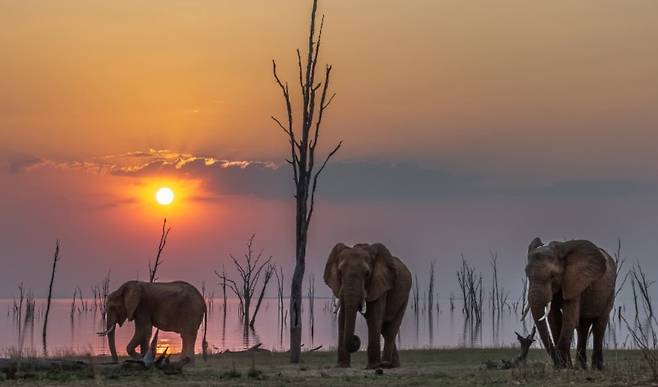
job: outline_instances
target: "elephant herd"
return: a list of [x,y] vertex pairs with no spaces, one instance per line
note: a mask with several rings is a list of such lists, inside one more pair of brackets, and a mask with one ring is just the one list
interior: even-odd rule
[[[528,308],[523,314],[531,313],[544,347],[557,368],[572,367],[570,349],[574,330],[577,331],[577,363],[586,369],[586,347],[590,331],[593,337],[592,368],[603,369],[603,342],[610,312],[614,303],[617,262],[606,252],[587,240],[555,241],[545,245],[536,237],[529,245],[525,271],[528,279]],[[407,266],[381,243],[348,245],[339,242],[330,252],[324,271],[324,280],[337,300],[338,316],[337,362],[339,367],[350,367],[350,355],[361,348],[361,341],[355,334],[355,324],[358,312],[364,316],[368,327],[367,368],[391,368],[400,366],[400,359],[395,340],[405,312],[412,283],[412,276]],[[148,347],[153,328],[180,333],[183,342],[182,355],[194,360],[194,347],[200,325],[205,320],[202,345],[204,358],[206,354],[207,309],[205,301],[197,289],[185,282],[153,283],[129,281],[108,296],[106,308],[107,316],[106,336],[113,359],[117,361],[114,329],[127,321],[135,321],[135,332],[126,349],[130,357],[138,357],[137,346],[143,355]],[[382,336],[384,341],[382,353],[381,344]]]

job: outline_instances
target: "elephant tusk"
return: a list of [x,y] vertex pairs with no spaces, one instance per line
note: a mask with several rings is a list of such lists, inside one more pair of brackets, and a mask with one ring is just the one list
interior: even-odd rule
[[545,308],[545,313],[543,317],[538,320],[538,321],[542,321],[546,319],[548,316],[550,312],[551,308],[551,302],[550,300]]
[[360,308],[360,312],[364,315],[366,314],[367,310],[367,304],[365,298],[364,298],[362,302],[362,304]]
[[340,300],[339,299],[334,297],[333,301],[332,302],[331,312],[334,314],[338,313],[339,310],[341,306],[340,304]]
[[102,336],[106,336],[110,333],[115,330],[116,325],[113,325],[112,327],[102,332],[97,332],[97,335]]

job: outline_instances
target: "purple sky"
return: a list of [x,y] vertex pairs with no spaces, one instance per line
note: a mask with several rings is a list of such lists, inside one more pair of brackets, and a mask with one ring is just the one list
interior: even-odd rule
[[[320,279],[327,254],[336,242],[382,241],[409,265],[423,283],[431,260],[437,261],[440,294],[445,297],[457,288],[455,274],[461,253],[486,273],[490,254],[498,251],[505,287],[518,294],[527,245],[535,235],[547,241],[587,237],[612,252],[621,237],[627,258],[640,261],[655,279],[658,269],[654,255],[658,250],[658,108],[658,3],[651,1],[509,2],[493,9],[487,1],[342,1],[320,2],[327,17],[321,61],[334,64],[336,100],[327,113],[321,141],[325,149],[342,139],[345,144],[322,178],[310,238],[308,272]],[[78,284],[85,294],[111,269],[114,286],[134,277],[145,278],[148,261],[155,254],[162,218],[166,215],[173,226],[160,278],[216,283],[212,271],[227,263],[228,253],[239,254],[251,233],[257,234],[256,243],[290,272],[293,252],[293,212],[286,140],[269,118],[281,114],[282,102],[271,76],[271,58],[278,58],[284,77],[294,81],[294,49],[304,44],[308,5],[298,1],[214,2],[169,2],[102,5],[70,0],[54,6],[49,3],[2,2],[0,20],[7,33],[0,35],[4,53],[0,72],[0,297],[12,297],[19,282],[43,297],[55,238],[62,239],[62,259],[55,286],[57,296],[70,296]],[[154,188],[171,184],[178,197],[170,209],[153,204]],[[329,295],[323,284],[317,294]]]

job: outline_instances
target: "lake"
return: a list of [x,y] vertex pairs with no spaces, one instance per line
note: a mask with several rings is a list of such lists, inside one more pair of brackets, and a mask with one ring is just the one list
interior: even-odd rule
[[[455,308],[451,310],[449,300],[438,300],[439,310],[434,306],[431,313],[420,303],[417,314],[412,307],[408,307],[399,335],[398,346],[403,349],[471,347],[498,347],[518,345],[514,332],[525,333],[532,329],[532,322],[530,318],[522,322],[519,315],[510,308],[495,318],[485,310],[480,325],[464,318],[459,300],[454,301]],[[222,298],[209,301],[208,327],[207,340],[212,351],[240,350],[261,342],[263,348],[278,351],[288,350],[288,336],[287,315],[288,299],[284,300],[286,321],[282,328],[277,299],[273,298],[264,299],[253,330],[243,330],[239,316],[239,305],[237,299],[228,299],[225,314]],[[82,305],[79,300],[73,313],[70,299],[55,299],[52,303],[49,318],[47,342],[48,354],[52,356],[79,353],[98,355],[110,354],[105,338],[97,336],[96,332],[104,330],[101,313],[92,300],[86,299]],[[45,305],[45,300],[36,300],[34,321],[26,321],[23,313],[19,316],[13,309],[13,300],[0,300],[0,312],[5,316],[0,318],[0,357],[20,350],[24,353],[41,355],[44,351],[41,337]],[[337,317],[332,311],[332,299],[315,299],[313,319],[308,312],[310,301],[306,298],[303,302],[303,350],[322,346],[321,350],[335,349],[337,341]],[[610,347],[628,348],[633,346],[624,324],[613,317],[605,344]],[[120,354],[125,354],[125,347],[133,332],[132,324],[127,322],[116,331],[117,349]],[[171,352],[179,352],[181,344],[179,335],[162,331],[159,336],[159,348],[169,347]],[[363,351],[367,344],[367,328],[363,316],[357,316],[356,332],[361,338]],[[197,343],[197,352],[201,350],[202,325]]]

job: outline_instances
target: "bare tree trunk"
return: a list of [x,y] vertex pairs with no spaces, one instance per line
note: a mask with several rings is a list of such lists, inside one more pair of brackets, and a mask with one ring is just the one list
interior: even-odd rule
[[[293,112],[288,84],[281,81],[277,74],[276,63],[273,59],[273,75],[283,94],[287,116],[286,125],[275,117],[271,118],[287,135],[290,146],[290,157],[287,161],[292,167],[295,190],[296,209],[295,254],[295,267],[291,283],[290,310],[290,345],[291,363],[300,362],[302,324],[301,313],[303,280],[305,271],[305,261],[308,229],[314,208],[314,199],[319,176],[331,158],[341,148],[342,142],[338,143],[326,157],[321,165],[316,169],[315,151],[318,143],[321,124],[324,112],[333,100],[335,94],[327,95],[332,67],[327,65],[325,69],[324,80],[316,83],[316,68],[320,48],[324,15],[322,18],[316,40],[316,22],[317,0],[313,0],[312,5],[307,55],[303,64],[301,52],[297,50],[298,73],[302,104],[301,122],[296,130],[293,124]],[[315,99],[319,96],[319,102]]]
[[[305,269],[306,237],[305,232],[303,236],[298,236],[296,262],[291,284],[290,311],[290,350],[292,363],[299,363],[301,357],[302,333],[302,320],[301,316],[302,306],[302,288]],[[302,238],[303,242],[298,241]]]
[[225,318],[227,311],[226,309],[227,307],[227,302],[226,283],[226,279],[225,281],[226,276],[225,271],[223,265],[222,268],[222,280],[221,284],[223,293],[223,313]]
[[44,357],[47,357],[47,329],[48,319],[50,308],[52,296],[52,291],[56,269],[56,266],[59,259],[60,242],[58,239],[56,242],[56,246],[54,255],[52,268],[50,281],[49,286],[49,291],[47,301],[46,309],[44,317],[43,332],[42,331],[43,349]]

